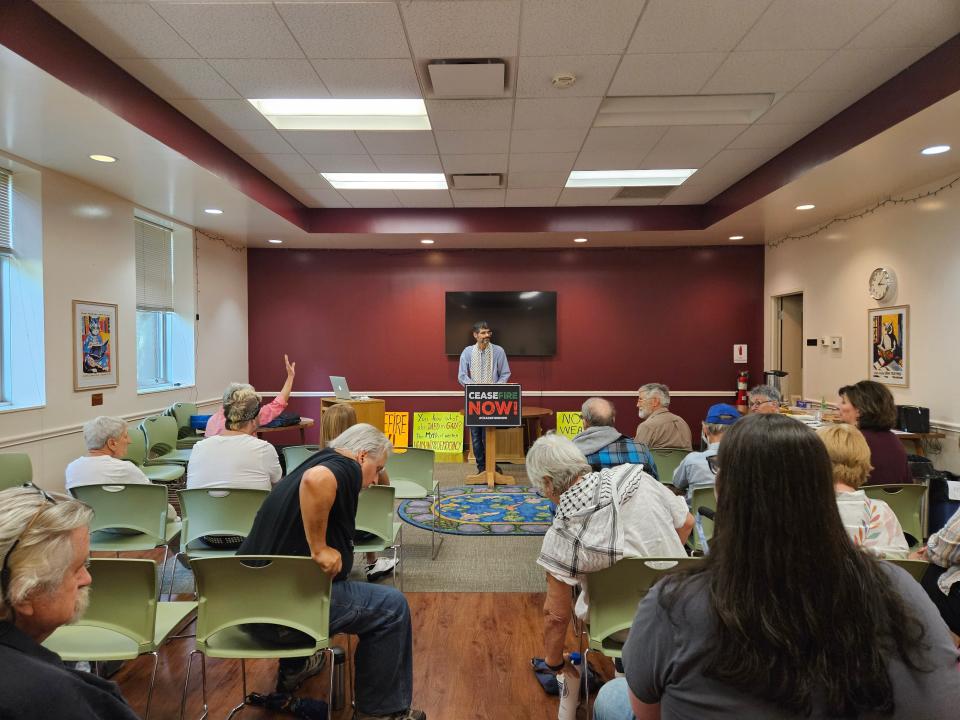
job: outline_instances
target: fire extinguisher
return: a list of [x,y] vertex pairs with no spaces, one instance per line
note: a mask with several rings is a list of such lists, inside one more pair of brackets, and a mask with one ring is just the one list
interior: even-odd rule
[[736,403],[737,407],[742,413],[746,413],[748,408],[748,399],[747,392],[748,390],[749,374],[746,370],[741,370],[737,379],[737,390]]

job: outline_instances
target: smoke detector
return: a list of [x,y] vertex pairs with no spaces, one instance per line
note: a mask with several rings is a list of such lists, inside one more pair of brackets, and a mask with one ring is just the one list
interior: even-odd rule
[[577,77],[572,73],[558,73],[552,77],[551,84],[558,89],[567,89],[575,84]]

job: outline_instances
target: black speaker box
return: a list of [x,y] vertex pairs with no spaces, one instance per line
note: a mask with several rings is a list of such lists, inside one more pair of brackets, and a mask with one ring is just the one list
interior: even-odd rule
[[897,406],[898,414],[898,426],[900,430],[913,433],[926,433],[930,432],[929,408],[917,406],[903,406]]

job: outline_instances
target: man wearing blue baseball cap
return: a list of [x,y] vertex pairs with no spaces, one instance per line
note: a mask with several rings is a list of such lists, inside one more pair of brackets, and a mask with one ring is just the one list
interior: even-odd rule
[[676,488],[685,491],[688,504],[692,502],[693,492],[696,487],[710,486],[714,484],[715,476],[706,459],[717,454],[724,432],[741,417],[741,413],[732,405],[721,403],[710,406],[702,426],[702,432],[709,446],[702,452],[692,452],[686,456],[674,472],[673,484]]

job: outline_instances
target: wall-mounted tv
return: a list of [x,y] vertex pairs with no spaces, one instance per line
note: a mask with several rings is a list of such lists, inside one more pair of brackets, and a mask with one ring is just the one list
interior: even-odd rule
[[445,306],[445,351],[447,355],[459,355],[466,346],[475,343],[472,333],[474,323],[484,319],[493,331],[492,342],[503,347],[508,357],[529,356],[551,356],[556,354],[556,291],[516,291],[512,292],[447,292]]

